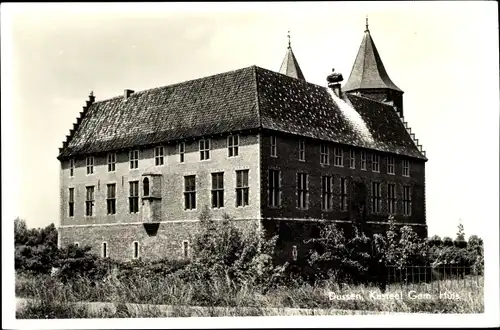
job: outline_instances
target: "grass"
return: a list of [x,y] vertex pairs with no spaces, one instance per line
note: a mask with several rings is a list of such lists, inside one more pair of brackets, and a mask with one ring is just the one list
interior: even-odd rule
[[[366,285],[340,285],[332,281],[326,281],[316,286],[304,284],[276,288],[263,294],[258,288],[247,286],[236,289],[225,281],[207,282],[185,282],[174,276],[151,278],[130,278],[121,280],[111,277],[104,281],[95,283],[83,278],[77,279],[67,283],[60,282],[57,278],[48,276],[32,276],[16,275],[16,296],[33,299],[15,314],[17,318],[37,318],[152,317],[227,316],[298,315],[338,314],[402,312],[449,313],[484,313],[483,277],[458,280],[449,280],[409,287],[403,287],[398,284],[390,285],[385,292],[385,297],[378,287]],[[90,308],[76,302],[108,302],[107,308]],[[329,292],[334,292],[337,297],[345,298],[349,295],[357,299],[330,299]],[[168,305],[168,307],[137,305],[132,304]],[[449,292],[447,296],[439,295],[444,292]],[[388,294],[393,295],[392,299],[388,298]]]

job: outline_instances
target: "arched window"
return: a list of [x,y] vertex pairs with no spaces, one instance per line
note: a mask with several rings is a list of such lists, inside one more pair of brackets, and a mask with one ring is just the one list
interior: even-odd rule
[[146,176],[146,178],[144,178],[143,183],[144,196],[149,196],[149,180]]

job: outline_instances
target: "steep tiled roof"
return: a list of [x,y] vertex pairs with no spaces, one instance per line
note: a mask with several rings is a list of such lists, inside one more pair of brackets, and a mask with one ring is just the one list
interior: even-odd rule
[[303,80],[305,80],[304,76],[301,70],[297,60],[292,50],[291,46],[288,46],[286,54],[279,71],[281,73],[291,77]]
[[389,77],[386,71],[377,49],[367,27],[365,31],[363,39],[359,49],[349,78],[343,88],[345,91],[349,91],[361,89],[391,89],[400,92],[404,92],[395,85]]
[[172,85],[134,93],[125,100],[122,96],[94,103],[90,105],[65,147],[61,149],[60,158],[165,142],[173,140],[257,128],[270,129],[320,139],[425,159],[419,151],[393,108],[388,105],[357,96],[344,94],[343,100],[338,99],[328,88],[316,85],[275,72],[253,66],[242,69]]

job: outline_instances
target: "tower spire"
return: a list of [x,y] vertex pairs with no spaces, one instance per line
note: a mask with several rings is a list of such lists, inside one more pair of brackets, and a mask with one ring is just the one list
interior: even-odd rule
[[290,30],[288,30],[287,39],[288,37],[288,45],[285,57],[280,68],[279,72],[286,75],[297,79],[304,80],[305,79],[295,56],[291,48]]

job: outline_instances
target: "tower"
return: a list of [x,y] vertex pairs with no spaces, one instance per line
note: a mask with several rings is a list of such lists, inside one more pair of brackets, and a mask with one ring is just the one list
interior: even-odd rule
[[386,71],[368,27],[368,18],[366,18],[366,27],[361,44],[349,77],[343,89],[345,93],[357,94],[381,102],[387,103],[392,105],[400,116],[403,116],[403,91],[393,83]]
[[288,46],[286,54],[281,66],[279,72],[288,76],[305,81],[304,75],[303,74],[300,68],[296,58],[292,50],[291,45],[290,37],[290,33],[288,30]]

